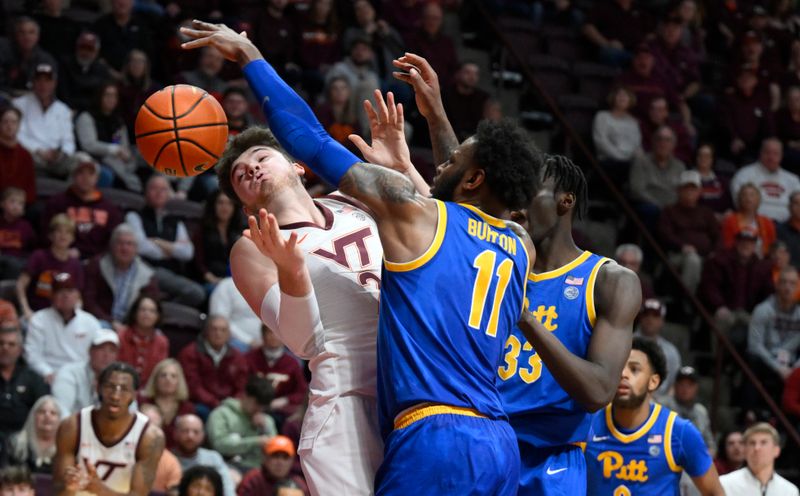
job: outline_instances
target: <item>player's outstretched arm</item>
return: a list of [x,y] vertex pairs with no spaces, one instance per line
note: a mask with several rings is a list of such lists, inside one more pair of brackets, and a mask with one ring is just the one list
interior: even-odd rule
[[409,84],[414,88],[417,107],[428,123],[430,136],[433,148],[434,159],[437,165],[446,162],[459,143],[455,133],[446,115],[442,101],[438,76],[426,59],[413,53],[407,53],[392,62],[400,71],[392,73],[394,77]]
[[62,421],[58,428],[56,440],[56,454],[53,463],[53,475],[54,493],[59,496],[72,496],[84,487],[80,468],[76,463],[75,452],[77,451],[78,435],[77,415],[72,415]]
[[560,386],[589,411],[596,411],[604,407],[613,399],[625,361],[629,355],[633,323],[641,304],[641,288],[637,276],[629,270],[615,264],[607,264],[600,269],[595,285],[595,295],[596,319],[586,360],[574,355],[551,333],[544,328],[529,312],[525,312],[519,326],[526,338],[533,346]]

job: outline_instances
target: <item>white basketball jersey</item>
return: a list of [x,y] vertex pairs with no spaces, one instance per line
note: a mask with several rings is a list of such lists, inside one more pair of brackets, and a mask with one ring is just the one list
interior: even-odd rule
[[[148,417],[139,412],[135,413],[136,417],[128,431],[119,442],[110,446],[103,444],[97,437],[92,420],[92,412],[95,406],[89,406],[80,410],[78,419],[79,429],[79,442],[76,459],[81,467],[85,467],[85,461],[92,463],[103,482],[112,490],[123,493],[129,492],[133,469],[136,459],[136,452],[142,436],[149,421]],[[79,496],[91,494],[86,492],[78,492]]]
[[310,387],[312,397],[330,397],[346,394],[358,394],[376,397],[376,346],[381,267],[383,254],[376,224],[372,217],[340,195],[314,200],[326,219],[324,228],[306,222],[281,227],[286,238],[292,232],[297,232],[299,245],[306,254],[306,260],[319,307],[322,329],[313,340],[315,346],[300,357],[308,360],[312,375]]

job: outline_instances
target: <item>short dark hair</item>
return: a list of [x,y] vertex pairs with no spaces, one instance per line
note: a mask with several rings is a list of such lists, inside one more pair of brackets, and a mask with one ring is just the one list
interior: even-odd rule
[[493,193],[507,208],[512,210],[524,208],[528,205],[538,189],[538,180],[542,162],[542,153],[533,145],[530,137],[523,128],[507,119],[498,122],[482,121],[479,125],[475,136],[476,142],[474,156],[475,163],[485,171],[487,184]]
[[178,486],[178,492],[179,496],[184,496],[188,495],[188,489],[192,482],[201,479],[208,479],[214,488],[214,495],[219,496],[223,494],[223,484],[222,479],[216,468],[204,465],[195,465],[184,472],[182,477]]
[[243,88],[236,86],[229,86],[223,91],[222,98],[223,100],[227,97],[232,94],[236,94],[241,96],[246,99],[248,97],[247,93]]
[[283,148],[269,129],[258,126],[253,126],[240,133],[232,138],[226,147],[215,168],[218,176],[220,189],[239,206],[243,204],[235,192],[232,185],[230,174],[234,163],[239,156],[250,148],[256,146],[265,146],[276,149],[287,157],[291,161],[295,161]]
[[273,398],[273,390],[271,381],[263,376],[254,374],[249,376],[244,390],[246,395],[252,397],[259,405],[266,406],[270,404]]
[[151,296],[140,294],[131,305],[125,319],[125,323],[130,326],[134,325],[136,321],[136,317],[139,307],[143,300],[149,299],[155,303],[158,314],[158,318],[155,325],[160,325],[163,315],[163,311],[160,299],[151,297]]
[[660,345],[655,340],[639,336],[634,336],[632,344],[632,350],[637,350],[642,352],[647,356],[650,366],[655,374],[659,374],[659,386],[667,378],[667,367],[665,355]]
[[588,204],[588,188],[585,176],[581,168],[564,155],[546,155],[545,162],[544,178],[552,178],[554,181],[554,192],[572,193],[575,197],[575,207],[573,210],[573,215],[580,219],[585,215]]
[[24,466],[9,465],[0,470],[0,489],[10,486],[23,485],[27,485],[33,488],[33,478],[28,468]]
[[129,375],[132,377],[133,381],[134,390],[138,391],[140,378],[138,372],[130,365],[124,362],[117,361],[110,364],[102,370],[98,379],[98,389],[107,381],[114,372],[124,373]]

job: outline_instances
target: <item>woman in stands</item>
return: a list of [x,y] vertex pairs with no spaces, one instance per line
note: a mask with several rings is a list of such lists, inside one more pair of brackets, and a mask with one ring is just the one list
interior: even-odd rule
[[141,383],[147,383],[153,370],[157,364],[168,357],[169,351],[169,342],[167,338],[158,328],[162,315],[162,310],[160,302],[148,296],[139,296],[131,306],[126,319],[126,326],[119,332],[120,344],[118,359],[133,366],[139,374]]
[[631,114],[629,110],[635,106],[635,96],[629,89],[620,86],[612,89],[607,98],[609,110],[600,111],[595,116],[592,127],[592,135],[597,154],[601,164],[616,183],[622,185],[627,182],[631,164],[635,154],[640,150],[642,145],[640,129],[637,121]]
[[178,361],[172,358],[167,358],[156,365],[139,398],[141,404],[155,404],[161,413],[163,420],[162,429],[165,435],[167,448],[174,447],[174,431],[176,418],[183,414],[195,413],[195,405],[188,400],[188,388],[182,368]]
[[776,239],[776,231],[773,221],[767,217],[757,213],[761,202],[761,192],[753,183],[746,183],[739,190],[736,201],[736,210],[724,217],[722,223],[722,243],[725,248],[733,248],[736,236],[743,228],[749,227],[757,230],[759,235],[757,243],[757,252],[762,256],[768,256],[772,244]]
[[138,49],[134,49],[129,52],[125,63],[122,68],[122,83],[120,87],[119,95],[121,112],[127,126],[129,135],[133,135],[133,127],[138,111],[147,98],[154,92],[161,89],[161,85],[151,79],[151,63],[146,53]]
[[194,237],[195,255],[195,266],[202,282],[206,284],[206,289],[210,292],[217,283],[222,279],[229,276],[228,263],[230,252],[233,245],[241,236],[242,230],[246,227],[244,217],[241,209],[236,208],[230,198],[224,194],[221,190],[217,190],[206,200],[201,225],[197,230]]
[[12,436],[10,440],[10,448],[12,460],[12,464],[25,465],[33,473],[52,474],[52,459],[56,452],[56,434],[62,414],[61,408],[56,399],[50,395],[46,395],[39,398],[34,404],[21,431]]

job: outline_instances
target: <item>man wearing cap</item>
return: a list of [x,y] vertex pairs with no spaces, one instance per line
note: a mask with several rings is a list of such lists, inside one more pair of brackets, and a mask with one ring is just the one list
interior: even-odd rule
[[68,106],[56,98],[57,75],[55,65],[47,63],[40,63],[35,68],[33,73],[32,92],[14,99],[13,104],[23,113],[18,136],[19,142],[32,154],[37,173],[64,179],[76,165],[75,153],[76,148],[71,110]]
[[88,31],[83,31],[78,37],[75,43],[74,52],[70,57],[66,58],[59,68],[59,76],[58,95],[65,103],[78,112],[89,109],[93,104],[99,87],[105,82],[111,79],[111,72],[106,62],[99,59],[100,41],[97,35]]
[[682,281],[691,292],[695,292],[700,281],[703,260],[718,245],[720,234],[720,227],[715,215],[708,207],[699,204],[701,192],[701,178],[699,172],[691,169],[680,173],[677,191],[677,202],[664,208],[659,219],[658,232],[660,240],[669,253],[670,261],[680,272]]
[[246,474],[238,488],[238,496],[257,496],[275,494],[276,485],[286,479],[291,479],[303,490],[303,494],[308,495],[308,489],[302,478],[291,473],[295,460],[296,453],[294,444],[290,438],[279,434],[263,444],[264,459],[260,468],[253,469]]
[[735,199],[738,195],[739,188],[746,183],[752,183],[758,187],[761,192],[762,200],[758,213],[772,219],[777,222],[785,222],[789,217],[789,203],[790,195],[796,191],[800,191],[800,178],[795,174],[785,170],[780,166],[783,154],[783,144],[776,138],[767,138],[762,143],[758,161],[739,170],[731,180],[731,194]]
[[88,361],[71,363],[58,369],[53,382],[53,394],[61,405],[62,419],[69,416],[83,408],[97,403],[97,378],[104,368],[117,360],[117,356],[119,349],[119,340],[117,334],[111,329],[99,329],[89,347]]
[[707,449],[714,456],[717,446],[711,429],[709,413],[705,406],[697,401],[699,386],[697,370],[690,366],[683,366],[679,370],[675,379],[673,395],[663,398],[662,405],[676,412],[683,418],[690,420],[695,427],[700,431]]
[[35,68],[40,64],[56,65],[56,60],[52,55],[41,48],[39,44],[40,34],[40,26],[33,18],[26,16],[19,16],[12,25],[13,37],[8,40],[0,40],[0,89],[9,89],[19,93],[30,89]]
[[23,336],[19,325],[14,321],[3,321],[0,325],[0,413],[0,444],[11,434],[19,431],[23,426],[30,410],[38,398],[49,393],[50,389],[41,376],[29,367],[26,362],[21,356],[23,349]]
[[46,205],[42,218],[43,226],[48,226],[51,218],[59,213],[65,213],[74,221],[76,228],[76,237],[74,246],[78,249],[82,260],[104,252],[108,246],[110,236],[114,228],[122,222],[122,214],[118,207],[104,197],[102,193],[97,187],[100,171],[99,165],[86,152],[79,152],[75,155],[77,163],[71,175],[71,182],[67,190],[50,198]]
[[91,343],[100,329],[100,325],[96,318],[78,307],[82,295],[75,285],[74,278],[67,273],[60,273],[53,276],[52,289],[52,303],[50,307],[35,312],[30,320],[25,345],[25,356],[31,367],[45,378],[48,383],[52,383],[57,370],[66,364],[89,360],[88,350]]
[[727,496],[749,496],[753,495],[770,496],[799,496],[800,492],[796,486],[778,474],[775,470],[775,460],[780,456],[781,450],[780,437],[776,429],[767,423],[758,423],[747,429],[744,434],[746,466],[719,478]]
[[676,346],[661,335],[665,323],[666,307],[661,301],[655,298],[644,300],[638,323],[633,336],[642,336],[655,341],[661,349],[666,359],[666,373],[660,381],[660,385],[655,396],[661,397],[669,394],[682,363],[681,355]]

